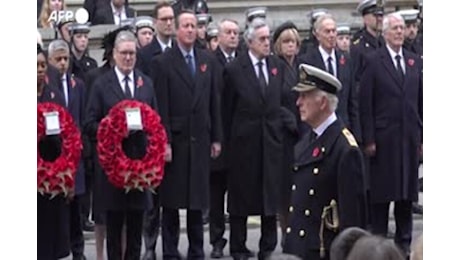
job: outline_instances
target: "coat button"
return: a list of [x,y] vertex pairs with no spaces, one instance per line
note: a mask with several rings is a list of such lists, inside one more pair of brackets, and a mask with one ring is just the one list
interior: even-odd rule
[[293,190],[291,191],[295,191],[296,189],[296,185],[292,185],[291,189]]
[[291,228],[289,227],[287,227],[286,232],[288,235],[291,231]]
[[192,143],[193,142],[197,141],[196,140],[196,139],[193,135],[191,138]]
[[294,207],[292,206],[289,207],[289,212],[293,212],[294,211]]
[[293,169],[293,171],[296,171],[294,172],[298,171],[298,167],[296,166],[294,166]]
[[313,170],[313,174],[316,175],[319,173],[319,169],[318,168],[314,168]]
[[310,216],[310,212],[307,208],[307,210],[305,210],[305,214],[306,216]]
[[326,150],[325,147],[322,147],[321,150],[323,154]]
[[304,230],[300,230],[299,232],[299,236],[302,237],[304,237],[306,233],[305,232]]
[[309,191],[309,195],[313,196],[315,193],[314,189],[310,189]]

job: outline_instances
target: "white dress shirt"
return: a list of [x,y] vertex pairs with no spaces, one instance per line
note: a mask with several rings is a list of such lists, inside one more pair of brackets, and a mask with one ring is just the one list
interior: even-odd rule
[[170,38],[167,44],[163,43],[156,35],[156,38],[162,50],[163,53],[167,47],[172,48],[172,41]]
[[331,57],[332,59],[332,66],[335,78],[336,76],[337,78],[337,70],[335,50],[333,49],[331,53],[332,54],[328,54],[322,47],[323,46],[320,46],[318,47],[324,63],[325,64],[326,72],[328,68],[328,58]]
[[324,132],[327,128],[337,120],[337,117],[334,111],[327,119],[316,128],[313,129],[313,131],[317,134],[317,138],[319,138]]
[[404,58],[402,50],[402,46],[400,49],[398,53],[397,53],[392,49],[390,48],[388,44],[386,46],[389,52],[392,59],[394,65],[397,71],[397,64],[396,55],[400,55],[401,59],[400,58],[401,64],[401,66],[404,74],[406,74],[406,70],[405,65]]
[[111,1],[110,3],[113,15],[114,20],[114,24],[116,25],[120,25],[122,23],[120,22],[127,19],[127,17],[125,7],[123,6],[120,11],[117,10]]
[[64,74],[61,79],[62,79],[63,88],[63,92],[65,99],[66,106],[68,106],[69,96],[68,91],[67,76],[68,75]]
[[253,55],[250,50],[249,52],[249,56],[250,58],[256,73],[256,76],[259,77],[259,73],[258,62],[261,61],[263,64],[262,68],[267,85],[268,87],[269,81],[268,72],[266,60],[265,58],[261,60],[260,60]]
[[134,74],[132,70],[128,75],[123,74],[118,68],[119,67],[115,66],[115,72],[117,76],[119,83],[123,93],[126,93],[124,87],[125,89],[125,77],[127,76],[129,77],[129,81],[128,83],[131,93],[131,94],[134,98]]

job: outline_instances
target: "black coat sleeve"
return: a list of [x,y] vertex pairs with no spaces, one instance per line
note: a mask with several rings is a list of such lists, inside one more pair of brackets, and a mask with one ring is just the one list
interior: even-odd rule
[[339,219],[339,225],[341,230],[345,229],[348,227],[355,226],[365,228],[366,222],[366,196],[364,182],[364,164],[362,155],[360,150],[356,147],[356,148],[347,149],[340,161],[337,184],[338,188],[338,197]]

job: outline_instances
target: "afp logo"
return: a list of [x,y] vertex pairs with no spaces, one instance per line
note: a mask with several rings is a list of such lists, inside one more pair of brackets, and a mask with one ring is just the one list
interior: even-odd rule
[[89,19],[89,15],[88,11],[84,8],[80,8],[76,11],[68,10],[52,11],[48,19],[48,22],[56,24],[59,24],[61,20],[69,20],[74,19],[77,23],[81,24],[85,24],[88,20]]

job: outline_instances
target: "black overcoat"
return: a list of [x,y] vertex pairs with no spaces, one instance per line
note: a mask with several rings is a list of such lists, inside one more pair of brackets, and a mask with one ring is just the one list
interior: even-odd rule
[[196,210],[206,210],[209,206],[209,177],[211,142],[221,142],[222,132],[220,109],[219,84],[221,84],[221,78],[216,71],[217,61],[213,55],[198,48],[194,48],[194,57],[196,72],[193,78],[188,68],[184,56],[176,44],[172,49],[154,58],[152,62],[155,86],[158,99],[159,109],[172,149],[172,162],[166,164],[164,178],[160,187],[160,195],[161,205],[173,209],[178,209],[182,208]]
[[362,77],[360,96],[360,110],[364,145],[376,142],[376,155],[370,158],[370,197],[372,203],[380,203],[401,200],[409,200],[416,201],[418,197],[418,185],[419,151],[422,140],[423,96],[422,61],[416,54],[403,50],[406,72],[403,84],[398,79],[397,72],[387,48],[383,47],[371,56]]

